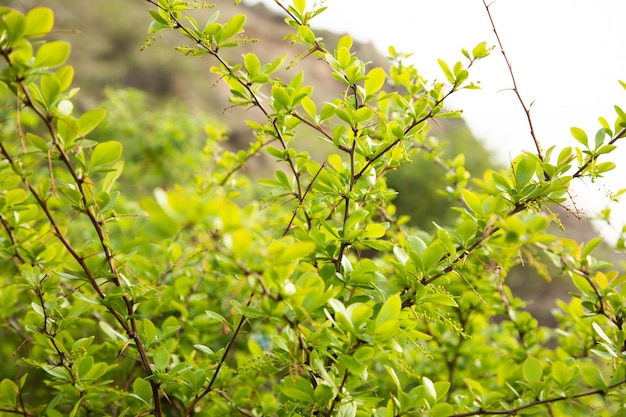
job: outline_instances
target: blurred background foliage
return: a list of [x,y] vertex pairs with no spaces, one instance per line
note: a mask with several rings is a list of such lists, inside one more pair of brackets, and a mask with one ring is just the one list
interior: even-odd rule
[[[171,51],[181,40],[167,34],[146,51],[140,52],[146,40],[146,31],[150,20],[145,2],[121,0],[94,2],[68,2],[64,0],[47,0],[46,5],[55,11],[57,29],[52,36],[71,42],[72,52],[68,63],[75,68],[75,85],[82,89],[77,106],[81,108],[103,107],[108,111],[107,119],[92,136],[100,140],[114,139],[123,142],[126,165],[120,183],[126,194],[138,199],[153,193],[156,188],[170,188],[178,184],[189,184],[213,167],[216,138],[224,148],[234,151],[245,147],[256,139],[241,121],[259,116],[252,111],[228,106],[228,88],[208,70],[214,63],[205,58],[195,61]],[[441,226],[456,222],[456,212],[449,208],[455,203],[436,191],[447,185],[431,155],[420,151],[412,157],[414,163],[405,165],[388,176],[389,187],[400,192],[395,202],[398,213],[410,216],[411,225],[430,231],[434,229],[433,218]],[[250,41],[225,58],[234,61],[243,53],[253,51],[263,63],[271,61],[286,53],[290,68],[278,75],[286,80],[297,73],[301,50],[287,42],[271,27],[283,23],[283,17],[275,15],[263,6],[234,5],[232,1],[220,1],[221,16],[225,19],[237,13],[247,14],[246,35]],[[474,137],[462,119],[449,119],[429,132],[439,144],[437,156],[444,159],[464,158],[466,168],[473,177],[481,177],[486,168],[499,169],[483,142]],[[520,262],[509,274],[508,282],[515,293],[530,302],[530,308],[544,324],[554,323],[550,312],[556,298],[569,298],[567,280],[545,281],[526,263]],[[342,86],[329,73],[324,63],[307,59],[307,83],[314,86],[314,96],[317,101],[329,100],[342,92]],[[598,235],[589,222],[581,222],[563,210],[560,216],[567,236],[578,241],[588,240]],[[388,67],[386,57],[370,44],[355,43],[354,49],[364,61],[371,61],[373,66]],[[251,178],[260,178],[271,169],[272,159],[260,156],[253,159],[246,169]],[[41,5],[39,0],[7,0],[9,6],[22,11]],[[300,140],[311,141],[311,152],[324,152],[311,132],[303,130]],[[319,30],[325,45],[335,45],[342,35]],[[605,247],[603,255],[614,261],[618,256]],[[254,39],[262,39],[263,48],[257,48]],[[255,189],[256,196],[265,194],[264,189]],[[549,271],[551,275],[558,276],[559,271]]]

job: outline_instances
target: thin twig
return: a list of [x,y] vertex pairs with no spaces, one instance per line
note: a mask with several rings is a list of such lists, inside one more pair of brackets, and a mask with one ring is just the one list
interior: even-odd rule
[[604,389],[597,389],[577,394],[570,397],[565,396],[553,397],[542,400],[538,400],[516,407],[510,409],[494,410],[482,410],[482,409],[467,413],[455,414],[454,417],[468,417],[472,416],[495,415],[514,416],[519,414],[520,412],[535,406],[547,405],[558,402],[571,400],[596,395],[605,395],[607,391],[618,387],[622,385],[626,384],[626,379],[621,380],[609,385]]
[[[200,401],[207,395],[214,390],[213,386],[221,369],[224,364],[229,353],[247,318],[243,313],[238,324],[229,340],[227,345],[208,385],[203,392],[197,395],[185,411],[184,416],[186,417],[193,414],[196,404]],[[247,301],[246,306],[248,308],[255,294],[251,294]]]
[[533,140],[537,153],[538,157],[543,163],[544,159],[538,139],[535,132],[530,112],[532,105],[528,106],[525,103],[520,93],[511,63],[507,56],[491,14],[490,8],[493,3],[487,4],[486,0],[482,0],[497,41],[503,56],[513,83],[513,90],[518,100],[524,111],[530,130],[530,134]]

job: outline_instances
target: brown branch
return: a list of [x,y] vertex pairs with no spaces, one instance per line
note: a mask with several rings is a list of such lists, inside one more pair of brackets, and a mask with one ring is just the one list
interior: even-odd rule
[[25,411],[12,410],[10,409],[0,408],[0,412],[5,413],[19,415],[27,417],[34,417],[34,415],[29,413]]
[[341,392],[345,386],[347,382],[350,372],[346,369],[343,376],[340,386],[338,388],[338,392],[333,399],[333,400],[329,409],[325,414],[325,415],[329,417],[333,415],[332,414],[340,398],[341,394]]
[[332,143],[333,139],[333,137],[320,126],[308,120],[300,115],[295,111],[291,111],[291,115],[307,125],[320,133],[327,139]]
[[607,391],[618,387],[622,385],[626,384],[626,378],[609,385],[604,389],[597,389],[577,394],[570,397],[554,397],[542,400],[536,400],[524,405],[509,409],[497,410],[478,410],[471,412],[458,414],[454,414],[453,417],[464,417],[490,415],[498,415],[513,416],[525,410],[536,406],[547,405],[558,402],[576,399],[594,395],[599,395],[604,396]]
[[[44,123],[52,141],[52,146],[59,151],[60,158],[73,180],[80,195],[84,207],[81,211],[87,215],[97,235],[115,284],[118,288],[122,286],[120,277],[114,261],[113,253],[107,243],[107,236],[104,227],[105,222],[98,219],[97,204],[90,205],[87,191],[85,187],[85,179],[79,175],[73,165],[69,156],[60,141],[53,124],[54,116],[47,113],[38,106],[32,98],[22,79],[16,79],[18,99],[20,90],[24,96],[23,104],[32,109],[39,119]],[[95,276],[86,264],[84,258],[79,255],[60,229],[47,204],[46,199],[42,198],[25,176],[21,176],[22,182],[33,196],[43,211],[53,229],[55,235],[85,273],[91,286],[102,300],[106,297]],[[143,367],[148,377],[153,374],[145,347],[140,339],[134,311],[134,302],[126,294],[122,298],[125,304],[129,319],[129,323],[111,306],[105,306],[130,338],[134,341],[140,356]],[[157,417],[162,415],[160,401],[159,388],[157,382],[150,380],[154,398],[155,408],[154,412]],[[12,166],[15,162],[2,143],[0,141],[0,151]],[[8,65],[13,66],[9,56],[4,55]]]
[[[229,353],[238,335],[239,335],[244,323],[247,319],[246,315],[242,314],[237,326],[227,344],[227,345],[208,385],[203,392],[197,395],[185,411],[183,416],[187,417],[193,414],[196,405],[207,395],[214,390],[213,386],[221,369],[224,364]],[[248,308],[255,294],[251,294],[247,301],[246,306]]]
[[527,106],[521,96],[513,70],[512,65],[507,56],[491,14],[490,8],[492,3],[488,5],[485,0],[482,0],[497,41],[507,66],[513,85],[513,90],[518,100],[524,111],[530,130],[530,134],[533,140],[537,153],[538,158],[543,162],[544,160],[540,145],[535,132],[530,112],[531,106]]
[[[444,95],[441,99],[435,101],[434,106],[431,107],[428,114],[417,120],[414,120],[409,126],[404,129],[404,134],[406,135],[414,128],[424,122],[434,117],[433,108],[439,105],[456,90],[458,86],[456,84],[452,86],[451,90]],[[391,143],[384,148],[384,149],[369,160],[367,162],[359,172],[355,174],[355,180],[361,177],[375,161],[379,159],[396,146],[403,140],[401,139],[396,139]]]
[[11,246],[15,247],[13,257],[21,264],[26,262],[22,257],[18,251],[17,246],[17,242],[15,236],[13,232],[13,228],[8,223],[3,216],[0,215],[0,222],[4,228],[7,233],[9,239],[11,243]]
[[323,163],[319,169],[313,177],[305,190],[301,200],[295,210],[288,224],[283,233],[283,236],[286,236],[292,226],[298,212],[301,208],[303,204],[304,200],[311,189],[318,176],[325,167],[325,163]]

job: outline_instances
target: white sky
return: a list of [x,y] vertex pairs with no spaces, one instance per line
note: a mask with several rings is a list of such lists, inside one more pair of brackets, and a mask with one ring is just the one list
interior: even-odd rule
[[[625,52],[626,26],[623,21],[626,14],[626,0],[496,0],[491,7],[492,16],[513,68],[520,91],[526,103],[534,102],[531,113],[536,133],[543,148],[577,146],[569,130],[572,125],[584,129],[592,140],[599,126],[596,118],[603,115],[612,125],[615,119],[614,103],[626,110],[626,90],[622,89],[617,80],[626,80],[626,58]],[[437,57],[452,63],[463,59],[460,49],[470,49],[483,40],[494,46],[496,42],[482,0],[332,0],[324,0],[328,9],[313,20],[313,26],[349,34],[360,41],[373,42],[383,53],[390,44],[401,52],[414,53],[413,60],[417,67],[428,79],[443,78],[437,64]],[[534,150],[525,116],[513,92],[509,91],[511,80],[501,54],[497,48],[490,57],[477,64],[470,72],[471,79],[481,81],[482,90],[461,92],[448,103],[464,110],[464,118],[476,136],[483,139],[489,148],[505,163],[521,150]],[[577,202],[589,214],[606,207],[605,192],[597,189],[604,185],[613,191],[626,186],[626,139],[622,140],[622,150],[610,157],[619,167],[594,184],[578,182],[576,186]],[[626,218],[626,195],[622,203],[613,207],[616,228],[620,229]],[[260,0],[275,7],[274,0]],[[252,4],[259,0],[247,0]]]

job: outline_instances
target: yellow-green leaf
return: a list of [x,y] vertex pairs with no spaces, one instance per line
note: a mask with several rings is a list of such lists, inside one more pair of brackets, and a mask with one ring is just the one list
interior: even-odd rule
[[462,192],[463,199],[469,208],[474,212],[478,214],[482,214],[483,213],[481,201],[477,194],[467,189],[463,189]]
[[25,21],[25,27],[23,35],[25,37],[36,37],[41,36],[47,33],[52,29],[54,22],[54,15],[51,9],[44,7],[37,7],[32,9],[27,13]]
[[69,55],[70,51],[70,47],[69,43],[62,41],[54,41],[45,44],[40,47],[36,54],[33,66],[35,68],[41,68],[58,66],[64,63]]
[[80,116],[78,120],[78,136],[84,136],[91,132],[92,130],[100,124],[106,115],[106,111],[101,109],[96,109],[87,112]]
[[370,95],[375,93],[381,89],[384,84],[385,80],[385,72],[382,68],[378,67],[372,69],[367,75],[368,79],[364,81],[364,86],[366,93],[366,95]]
[[524,362],[522,366],[522,372],[524,377],[527,382],[537,382],[541,380],[543,372],[541,363],[536,357],[529,356]]
[[97,144],[94,149],[91,156],[90,169],[98,166],[102,166],[107,165],[114,162],[119,159],[122,153],[122,146],[120,142],[114,141],[108,141]]

